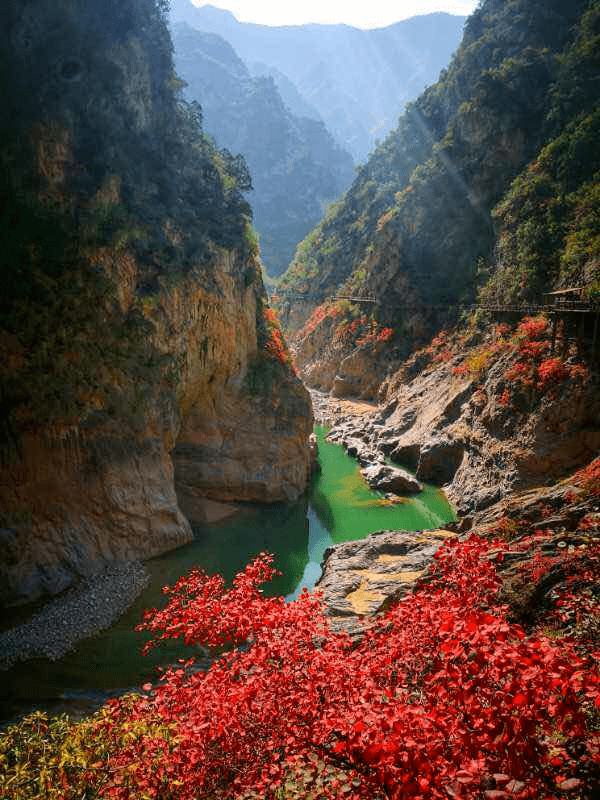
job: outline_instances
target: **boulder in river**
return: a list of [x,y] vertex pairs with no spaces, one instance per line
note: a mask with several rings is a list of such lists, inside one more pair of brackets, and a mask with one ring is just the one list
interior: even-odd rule
[[464,455],[464,446],[457,441],[439,439],[426,441],[420,448],[419,459],[417,470],[417,474],[421,479],[440,486],[451,482],[461,463]]
[[407,472],[399,468],[382,463],[376,463],[362,469],[361,473],[364,478],[371,488],[385,492],[390,492],[401,495],[406,494],[422,492],[422,486],[414,477]]
[[428,531],[378,531],[361,540],[340,543],[326,549],[322,565],[323,571],[316,588],[322,593],[324,606],[335,628],[342,627],[351,633],[359,633],[369,622],[360,618],[382,611],[413,589],[416,583],[426,572],[436,551],[446,539],[456,535],[453,531],[442,529]]

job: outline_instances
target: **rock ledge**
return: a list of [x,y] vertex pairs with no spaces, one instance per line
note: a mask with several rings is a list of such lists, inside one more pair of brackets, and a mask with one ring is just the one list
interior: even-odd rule
[[425,572],[437,550],[447,538],[458,535],[452,531],[444,529],[417,532],[384,530],[369,534],[365,539],[340,543],[326,550],[322,566],[323,572],[316,589],[323,593],[323,598],[327,613],[332,619],[334,627],[341,627],[352,632],[358,632],[362,626],[360,618],[380,611],[412,589],[415,583]]

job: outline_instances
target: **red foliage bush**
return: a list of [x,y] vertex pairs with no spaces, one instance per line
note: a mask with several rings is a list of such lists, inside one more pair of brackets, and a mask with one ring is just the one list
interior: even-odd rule
[[[149,611],[141,627],[161,639],[182,638],[191,646],[221,646],[230,642],[234,649],[218,658],[206,672],[195,670],[192,661],[166,671],[159,685],[143,687],[148,694],[138,700],[133,715],[158,714],[177,727],[175,739],[132,740],[114,761],[104,795],[121,799],[145,796],[183,800],[250,796],[276,798],[291,779],[307,794],[313,789],[321,798],[423,798],[559,798],[564,794],[561,788],[580,786],[579,763],[599,763],[598,738],[588,731],[587,718],[600,703],[597,665],[580,657],[572,646],[526,632],[507,618],[507,609],[497,600],[500,581],[489,548],[499,560],[506,545],[473,537],[464,542],[451,541],[441,549],[426,582],[374,623],[360,642],[331,630],[318,598],[305,592],[293,603],[261,595],[260,585],[274,574],[270,556],[260,555],[226,588],[223,579],[195,572],[165,591],[169,598],[165,609]],[[133,713],[114,700],[112,721],[122,729],[122,715]],[[578,759],[570,755],[569,742],[579,742]]]
[[341,314],[339,304],[328,301],[316,307],[308,319],[296,335],[297,340],[301,340],[312,334],[321,324],[324,320],[337,318]]
[[262,311],[266,336],[264,343],[264,348],[266,352],[270,357],[279,361],[283,364],[292,364],[292,360],[282,333],[279,320],[276,311],[269,307],[263,307]]
[[543,360],[538,366],[537,371],[539,380],[538,387],[543,391],[545,387],[553,383],[557,383],[563,381],[569,374],[568,368],[561,358],[554,357]]
[[525,318],[518,326],[512,342],[515,347],[515,363],[506,371],[505,379],[513,387],[505,389],[500,404],[506,406],[511,404],[513,389],[517,391],[525,389],[529,391],[534,390],[541,396],[569,379],[583,381],[589,377],[589,372],[583,364],[568,363],[561,357],[550,355],[551,343],[548,337],[548,321],[544,316]]
[[392,328],[388,327],[379,328],[378,324],[372,320],[370,328],[356,339],[356,344],[360,346],[368,344],[383,343],[388,342],[393,337],[394,331]]
[[527,317],[522,320],[517,327],[517,337],[522,338],[529,341],[534,340],[546,335],[548,331],[548,321],[546,317],[542,316],[538,316],[536,317]]
[[287,363],[291,360],[285,344],[280,329],[275,328],[270,331],[270,338],[266,344],[266,350],[271,356],[277,359],[282,363]]

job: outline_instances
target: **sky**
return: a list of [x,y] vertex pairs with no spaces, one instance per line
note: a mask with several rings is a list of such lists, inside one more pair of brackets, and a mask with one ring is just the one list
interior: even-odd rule
[[231,11],[238,20],[244,22],[252,22],[271,26],[316,23],[328,24],[335,23],[342,23],[363,29],[386,26],[408,17],[440,11],[465,16],[473,12],[479,4],[478,0],[467,0],[463,2],[448,0],[361,0],[357,3],[350,0],[296,0],[290,3],[284,0],[192,0],[196,6],[211,5]]

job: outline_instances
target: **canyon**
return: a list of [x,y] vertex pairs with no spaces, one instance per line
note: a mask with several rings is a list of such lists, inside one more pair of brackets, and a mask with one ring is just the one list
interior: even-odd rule
[[[592,141],[597,122],[592,80],[580,124],[572,107],[573,73],[589,70],[598,4],[547,8],[543,15],[523,2],[531,48],[517,57],[524,35],[500,3],[490,0],[467,22],[464,41],[447,70],[402,116],[398,125],[358,171],[354,184],[302,243],[270,302],[263,284],[259,251],[246,198],[252,180],[242,157],[221,149],[203,133],[199,108],[184,101],[175,73],[165,6],[146,0],[129,0],[129,5],[89,2],[83,15],[74,0],[8,5],[8,36],[0,54],[7,77],[1,109],[3,224],[11,233],[1,259],[8,290],[2,299],[0,547],[1,603],[8,607],[55,595],[114,564],[149,558],[191,541],[194,527],[231,513],[237,503],[287,503],[301,497],[310,485],[313,412],[308,388],[327,393],[326,405],[367,401],[375,404],[358,421],[351,409],[334,419],[329,436],[360,460],[371,485],[400,496],[426,482],[442,487],[461,518],[454,532],[464,532],[498,505],[565,479],[593,460],[600,446],[597,361],[590,339],[597,267],[593,245],[582,249],[596,161],[574,165],[561,196],[568,207],[557,240],[564,254],[541,288],[562,291],[580,280],[589,320],[578,336],[566,326],[552,333],[548,315],[531,336],[521,328],[524,311],[505,325],[484,308],[496,298],[540,302],[540,282],[523,273],[516,289],[508,265],[545,195],[529,197],[532,183],[565,181],[563,165]],[[551,125],[543,111],[551,96],[555,113]],[[465,303],[481,292],[483,312]],[[591,501],[572,524],[597,510]],[[525,96],[531,99],[528,115],[521,114]],[[490,39],[496,42],[492,61],[487,60]],[[273,309],[278,308],[291,348]],[[97,25],[107,7],[108,25]],[[504,260],[493,261],[496,243]]]
[[[290,164],[284,147],[273,160],[275,175],[344,170],[347,163],[291,82],[273,64],[244,65],[224,38],[175,25],[175,53],[169,11],[241,32],[231,14],[181,0],[6,0],[0,51],[0,221],[4,234],[0,265],[0,606],[7,616],[0,626],[0,783],[10,800],[35,797],[305,798],[596,798],[600,789],[600,352],[600,88],[600,0],[483,0],[465,24],[463,40],[440,76],[415,99],[298,246],[288,268],[267,294],[249,194],[256,166],[215,140],[204,126],[203,92],[231,120],[228,144],[275,154],[279,130],[294,131]],[[361,32],[327,26],[315,31],[284,29],[285,36],[343,34],[335,48],[358,99],[374,74],[345,55]],[[187,93],[175,67],[181,54],[190,69],[196,52],[207,71]],[[404,25],[365,37],[395,54]],[[307,229],[326,194],[315,184],[303,196]],[[210,69],[237,99],[232,113],[211,82]],[[271,200],[273,216],[290,208]],[[394,71],[376,58],[375,73]],[[304,111],[296,118],[282,98]]]

